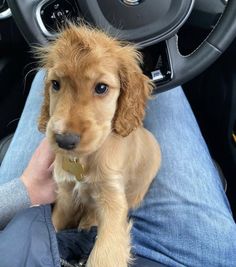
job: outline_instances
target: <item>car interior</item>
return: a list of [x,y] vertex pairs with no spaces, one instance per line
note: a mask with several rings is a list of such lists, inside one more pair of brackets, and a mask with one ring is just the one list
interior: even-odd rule
[[68,20],[76,23],[87,22],[97,27],[107,30],[115,36],[119,33],[119,38],[136,43],[144,57],[143,72],[151,78],[156,84],[155,93],[159,93],[179,85],[182,86],[193,110],[214,162],[219,172],[235,218],[236,218],[236,60],[236,0],[214,0],[165,0],[147,1],[131,0],[116,1],[102,0],[93,1],[85,0],[80,1],[74,0],[0,0],[0,81],[1,85],[0,96],[0,165],[8,148],[20,117],[33,79],[38,69],[37,61],[33,53],[33,47],[45,44],[57,36],[57,32]]

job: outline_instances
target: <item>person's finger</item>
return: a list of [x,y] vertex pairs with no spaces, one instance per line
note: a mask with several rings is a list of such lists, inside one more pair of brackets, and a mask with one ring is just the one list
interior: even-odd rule
[[40,144],[38,148],[39,150],[38,156],[40,160],[43,167],[45,166],[45,168],[49,168],[54,161],[55,157],[55,155],[52,150],[47,139],[45,137]]

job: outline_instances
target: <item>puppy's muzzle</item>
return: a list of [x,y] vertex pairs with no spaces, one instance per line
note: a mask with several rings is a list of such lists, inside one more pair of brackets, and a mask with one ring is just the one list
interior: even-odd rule
[[74,149],[76,147],[80,140],[80,137],[78,135],[72,134],[55,134],[55,140],[59,147],[63,149],[70,150]]

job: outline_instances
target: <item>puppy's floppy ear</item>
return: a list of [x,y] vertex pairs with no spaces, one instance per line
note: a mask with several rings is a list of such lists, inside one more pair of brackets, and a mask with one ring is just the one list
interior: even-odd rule
[[50,85],[49,84],[45,84],[44,95],[44,100],[41,109],[40,115],[38,119],[38,127],[39,131],[45,133],[46,131],[47,124],[49,120],[50,116],[50,98],[49,89]]
[[50,84],[46,83],[46,78],[48,74],[48,70],[52,67],[53,63],[53,55],[51,51],[53,51],[54,43],[55,42],[52,42],[46,46],[42,47],[34,47],[34,52],[35,56],[39,61],[39,66],[47,71],[44,80],[44,98],[43,103],[41,107],[41,111],[38,120],[38,128],[40,132],[45,133],[46,131],[47,124],[49,120],[50,116],[50,94],[49,92],[50,88]]
[[139,65],[142,60],[141,56],[132,46],[123,47],[122,60],[119,72],[120,82],[121,86],[121,90],[120,95],[118,99],[118,104],[113,123],[113,128],[116,133],[124,137],[129,135],[132,131],[142,124],[143,119],[145,114],[146,103],[151,94],[153,88],[153,84],[149,78],[143,74],[141,69]]

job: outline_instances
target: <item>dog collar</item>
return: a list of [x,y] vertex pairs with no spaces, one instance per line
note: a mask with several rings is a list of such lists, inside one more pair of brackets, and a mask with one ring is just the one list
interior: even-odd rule
[[63,169],[71,174],[75,176],[78,181],[82,181],[84,177],[84,167],[79,161],[77,158],[74,158],[74,160],[72,160],[68,158],[63,157],[62,166]]

